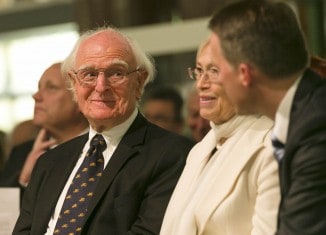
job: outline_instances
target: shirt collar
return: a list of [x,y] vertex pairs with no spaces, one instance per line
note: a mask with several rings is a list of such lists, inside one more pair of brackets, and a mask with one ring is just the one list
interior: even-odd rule
[[275,122],[273,130],[273,135],[280,141],[284,144],[286,143],[288,130],[290,115],[290,113],[295,93],[298,87],[299,82],[302,78],[302,76],[300,76],[291,86],[282,100],[277,110],[275,118]]
[[[75,137],[83,135],[89,132],[89,127],[86,128]],[[58,144],[56,144],[52,146],[48,149],[52,149],[58,146]],[[55,137],[54,139],[51,135],[50,138],[51,139],[55,140]]]
[[[104,138],[106,142],[112,145],[116,146],[120,141],[131,125],[136,118],[136,117],[138,113],[137,107],[126,121],[110,129],[111,130],[103,131],[101,134]],[[92,127],[90,127],[89,136],[89,142],[97,133]]]

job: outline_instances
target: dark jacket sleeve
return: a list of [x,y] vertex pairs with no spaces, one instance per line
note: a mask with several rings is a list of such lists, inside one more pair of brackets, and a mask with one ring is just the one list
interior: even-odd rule
[[2,173],[0,177],[0,187],[20,187],[23,189],[19,183],[18,181],[19,175],[26,159],[28,154],[31,150],[34,142],[34,139],[33,141],[29,141],[14,147],[11,151]]
[[188,153],[193,145],[193,143],[184,139],[179,139],[167,146],[162,143],[162,146],[157,148],[157,152],[161,152],[161,157],[157,164],[153,170],[153,174],[148,184],[141,202],[137,217],[127,234],[129,235],[144,234],[159,234],[165,211],[173,191],[184,167]]

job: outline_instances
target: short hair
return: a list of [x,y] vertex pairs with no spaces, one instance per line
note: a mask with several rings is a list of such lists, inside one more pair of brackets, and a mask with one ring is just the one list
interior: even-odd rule
[[260,0],[246,0],[229,5],[222,9],[218,12],[214,13],[209,22],[209,28],[218,35],[223,53],[225,57],[234,67],[242,63],[248,63],[254,65],[267,75],[273,77],[279,77],[291,75],[300,71],[307,67],[309,58],[304,37],[297,18],[293,10],[285,3]]
[[[65,59],[62,64],[62,72],[66,78],[68,73],[75,65],[76,55],[80,45],[85,41],[91,37],[99,33],[106,32],[110,33],[111,32],[118,34],[121,38],[127,42],[130,47],[138,67],[141,68],[147,72],[147,77],[143,87],[145,87],[147,83],[153,81],[156,73],[156,71],[153,58],[142,50],[136,41],[133,40],[124,34],[118,29],[111,26],[107,26],[103,27],[100,27],[96,29],[89,30],[82,33],[69,55]],[[74,91],[70,81],[68,84],[70,90]]]
[[183,104],[184,102],[181,94],[176,88],[169,86],[155,85],[157,86],[149,87],[147,88],[142,99],[142,105],[146,104],[146,102],[156,100],[158,100],[170,102],[173,104],[174,108],[175,119],[173,119],[177,122],[183,122],[183,117],[182,113],[183,109]]

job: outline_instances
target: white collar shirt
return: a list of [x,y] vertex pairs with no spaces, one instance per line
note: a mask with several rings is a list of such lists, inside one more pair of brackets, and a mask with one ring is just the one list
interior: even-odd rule
[[302,77],[300,77],[294,82],[282,100],[277,110],[275,118],[275,122],[273,130],[273,134],[278,140],[284,144],[286,143],[288,131],[290,115],[292,105],[294,97],[295,94],[298,87],[298,85]]
[[[129,118],[124,122],[114,127],[109,130],[100,133],[104,138],[108,147],[103,151],[104,163],[104,168],[106,167],[112,155],[126,132],[136,118],[138,111],[136,108]],[[98,133],[90,126],[89,133],[89,137],[77,162],[67,181],[63,190],[59,198],[53,214],[48,224],[48,227],[45,235],[52,235],[54,231],[57,220],[58,220],[59,214],[63,205],[65,196],[74,177],[79,168],[83,161],[90,144],[91,139]]]

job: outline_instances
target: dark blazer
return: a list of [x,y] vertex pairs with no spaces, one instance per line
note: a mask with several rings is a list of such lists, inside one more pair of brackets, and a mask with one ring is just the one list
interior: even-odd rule
[[[139,114],[122,139],[104,171],[95,191],[93,200],[90,204],[84,225],[81,234],[98,235],[110,234],[114,235],[129,234],[159,234],[164,213],[170,197],[184,166],[186,156],[194,144],[187,139],[151,124]],[[88,138],[87,134],[60,145],[41,156],[34,169],[31,180],[25,192],[21,212],[12,235],[28,234],[33,235],[44,234],[61,192]]]
[[277,235],[326,235],[326,80],[320,77],[308,69],[299,84],[298,88],[295,94],[291,109],[290,120],[287,139],[284,156],[280,163],[280,178],[282,198],[279,213],[279,223]]
[[32,149],[35,140],[31,140],[24,143],[18,145],[13,148],[10,152],[9,156],[2,173],[0,177],[0,187],[21,187],[18,181],[18,178],[23,166],[28,154]]

